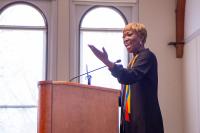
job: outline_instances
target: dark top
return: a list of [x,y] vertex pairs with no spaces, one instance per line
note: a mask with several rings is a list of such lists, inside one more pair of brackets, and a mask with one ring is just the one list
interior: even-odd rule
[[[157,90],[158,85],[157,66],[157,60],[155,55],[148,49],[145,49],[139,53],[138,56],[133,65],[132,68],[126,69],[121,65],[116,65],[110,70],[113,76],[116,77],[121,84],[129,84],[131,89],[131,107],[130,122],[124,121],[124,111],[122,107],[122,109],[121,114],[122,112],[122,118],[120,131],[124,133],[164,133],[162,118],[160,109],[158,101]],[[123,102],[124,97],[123,95],[124,91],[125,90],[122,90],[121,97],[121,101],[120,103],[123,108],[124,100]]]

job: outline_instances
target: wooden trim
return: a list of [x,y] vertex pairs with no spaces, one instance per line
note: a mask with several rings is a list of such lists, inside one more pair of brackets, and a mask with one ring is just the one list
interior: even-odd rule
[[184,21],[185,17],[185,0],[177,0],[176,15],[176,42],[170,42],[169,45],[174,45],[176,48],[176,56],[177,58],[181,58],[183,57],[184,43],[184,23],[185,19]]
[[97,86],[91,85],[82,84],[73,82],[61,81],[52,81],[48,80],[50,81],[46,80],[48,81],[41,81],[37,84],[40,86],[47,85],[47,84],[52,85],[63,85],[72,86],[79,87],[83,88],[96,89],[109,92],[110,90],[110,92],[114,92],[118,93],[119,96],[119,90],[112,88],[101,87]]
[[43,82],[39,82],[39,100],[40,98],[38,105],[38,131],[36,132],[45,133],[52,133],[52,97],[53,93],[52,90],[52,86],[51,82],[41,81]]
[[[185,0],[178,0],[177,4],[176,17],[176,42],[184,42],[184,23],[185,19],[184,21],[185,17]],[[178,58],[182,58],[183,56],[183,51],[184,45],[176,45],[176,57]]]

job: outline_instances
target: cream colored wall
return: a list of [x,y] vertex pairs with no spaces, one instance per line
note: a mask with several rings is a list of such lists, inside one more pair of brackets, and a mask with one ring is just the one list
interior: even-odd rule
[[58,49],[57,58],[57,80],[68,80],[69,78],[69,58],[70,60],[69,52],[70,46],[69,42],[70,42],[69,38],[70,30],[69,25],[70,27],[69,20],[70,19],[69,16],[70,16],[69,11],[69,0],[59,0],[57,1],[58,5],[58,18],[57,16],[58,22],[58,44],[57,51]]
[[[145,24],[148,30],[148,35],[147,46],[154,51],[158,58],[159,70],[159,98],[162,112],[163,116],[165,129],[165,133],[183,133],[183,125],[182,96],[182,59],[177,59],[175,56],[175,48],[172,46],[168,46],[168,42],[175,41],[175,4],[176,4],[175,0],[152,0],[151,2],[148,0],[139,0],[139,21]],[[69,67],[68,62],[74,57],[69,57],[69,44],[70,38],[68,38],[69,32],[69,1],[63,0],[58,0],[58,14],[59,12],[58,19],[58,54],[57,59],[58,63],[57,74],[57,80],[66,80],[69,76]]]
[[184,80],[183,78],[184,92],[184,117],[185,115],[184,124],[184,133],[200,133],[200,126],[199,128],[200,122],[200,68],[200,19],[199,14],[200,10],[199,5],[200,5],[200,1],[194,0],[186,0],[185,24],[185,41],[186,43],[184,47],[183,68]]
[[184,128],[185,132],[183,133],[199,133],[200,131],[200,126],[199,128],[200,122],[200,97],[199,99],[200,93],[200,70],[199,72],[200,64],[200,35],[197,37],[196,37],[190,41],[185,45],[184,60],[183,68],[184,76],[184,110],[185,118],[184,122],[185,122]]
[[148,31],[148,35],[147,46],[151,48],[156,54],[158,59],[159,87],[159,94],[158,92],[162,112],[163,116],[165,132],[168,133],[183,133],[183,126],[182,95],[182,59],[177,59],[175,54],[175,49],[173,46],[169,46],[168,43],[175,40],[175,12],[176,4],[175,0],[140,0],[139,13],[139,20],[146,25]]

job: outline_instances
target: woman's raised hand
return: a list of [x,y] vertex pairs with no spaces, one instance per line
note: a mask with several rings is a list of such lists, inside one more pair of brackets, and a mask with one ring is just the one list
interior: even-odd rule
[[96,57],[104,63],[108,61],[108,55],[105,49],[106,48],[102,48],[103,51],[98,50],[95,46],[89,44],[88,47],[89,45],[89,47],[92,51]]

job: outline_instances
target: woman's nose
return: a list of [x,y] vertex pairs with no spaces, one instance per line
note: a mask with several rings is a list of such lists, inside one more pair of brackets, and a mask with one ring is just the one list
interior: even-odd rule
[[128,38],[126,37],[124,37],[124,42],[127,42],[128,40]]

